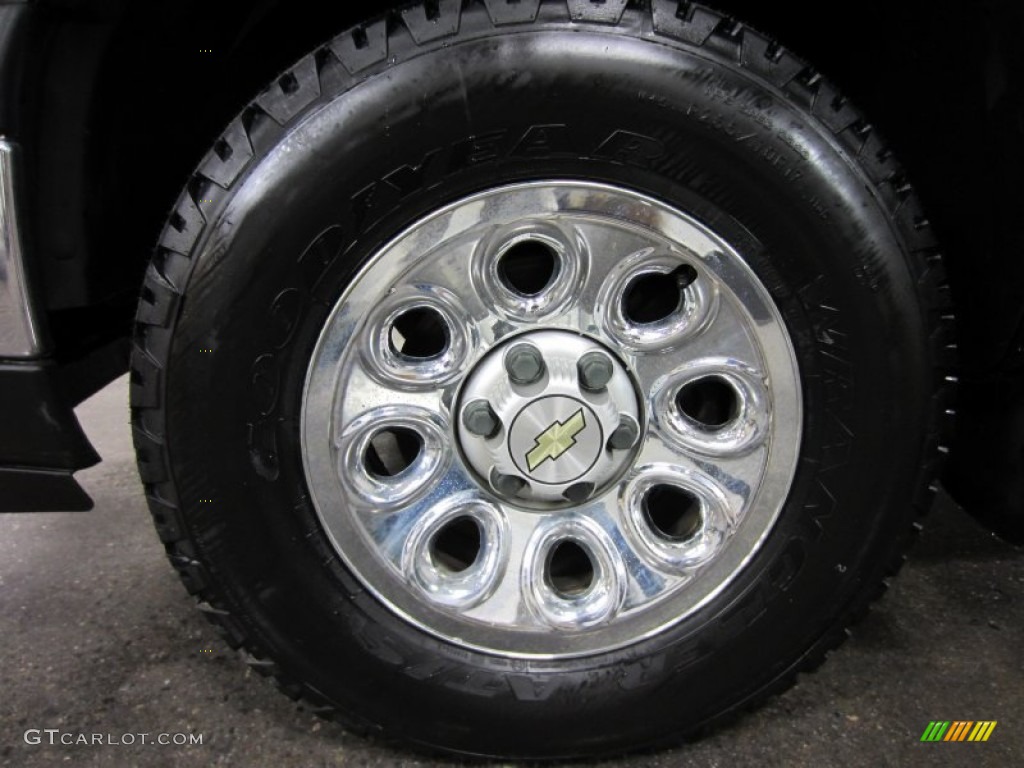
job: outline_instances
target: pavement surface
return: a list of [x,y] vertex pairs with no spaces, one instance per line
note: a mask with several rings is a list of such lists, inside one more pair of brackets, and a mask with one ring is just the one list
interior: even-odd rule
[[[126,379],[122,378],[81,406],[78,415],[105,462],[77,475],[97,503],[92,513],[0,515],[0,765],[22,767],[61,765],[104,766],[422,766],[449,765],[361,739],[293,704],[250,670],[217,636],[194,607],[167,561],[152,527],[134,465],[128,423]],[[889,592],[820,670],[755,712],[699,741],[671,751],[603,762],[602,766],[928,766],[932,765],[1017,766],[1024,764],[1024,551],[997,540],[945,498],[938,503],[911,558]],[[988,743],[920,743],[929,720],[997,720]],[[141,733],[202,736],[202,743],[182,746],[139,743]],[[60,744],[81,734],[136,744]]]

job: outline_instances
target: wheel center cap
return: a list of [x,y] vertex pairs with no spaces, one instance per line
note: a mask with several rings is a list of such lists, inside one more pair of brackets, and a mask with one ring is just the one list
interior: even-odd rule
[[493,349],[478,362],[467,379],[458,403],[458,440],[464,456],[484,484],[500,496],[522,505],[549,507],[553,504],[581,503],[603,489],[629,465],[639,441],[640,411],[635,386],[626,368],[606,347],[586,337],[563,331],[545,330],[522,335]]

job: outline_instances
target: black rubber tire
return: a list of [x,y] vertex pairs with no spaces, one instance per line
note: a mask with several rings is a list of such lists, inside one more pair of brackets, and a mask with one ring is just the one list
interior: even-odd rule
[[[788,685],[838,644],[899,565],[921,514],[930,506],[950,388],[952,318],[936,243],[905,178],[870,126],[814,69],[758,33],[690,2],[443,0],[411,6],[335,38],[284,73],[234,121],[199,166],[164,229],[146,278],[135,331],[130,394],[139,467],[159,534],[188,589],[250,664],[350,727],[447,753],[543,758],[593,755],[675,742]],[[622,650],[563,661],[517,661],[465,650],[416,629],[379,604],[338,560],[310,505],[300,455],[298,414],[308,359],[327,313],[360,264],[382,243],[423,214],[461,197],[508,181],[581,177],[636,189],[695,215],[738,247],[772,293],[789,327],[801,367],[805,413],[801,460],[788,502],[770,536],[747,567],[710,603],[666,632]]]

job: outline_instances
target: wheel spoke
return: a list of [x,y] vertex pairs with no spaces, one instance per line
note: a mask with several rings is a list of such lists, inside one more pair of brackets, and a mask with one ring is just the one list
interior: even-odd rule
[[[466,616],[477,621],[500,625],[518,624],[524,629],[531,627],[539,628],[540,624],[524,612],[522,592],[522,574],[527,546],[537,527],[544,520],[541,516],[525,512],[507,504],[500,504],[507,521],[504,552],[507,561],[492,592],[484,602],[467,610]],[[524,619],[529,623],[523,626]]]

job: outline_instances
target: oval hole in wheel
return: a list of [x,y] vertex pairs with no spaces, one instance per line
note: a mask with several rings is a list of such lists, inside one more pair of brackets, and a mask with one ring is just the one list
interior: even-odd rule
[[370,440],[364,458],[365,469],[372,475],[379,478],[388,478],[396,476],[410,467],[420,455],[423,447],[423,441],[420,435],[412,429],[401,427],[389,427],[377,431]]
[[712,375],[703,377],[687,383],[680,390],[676,398],[676,405],[682,413],[701,427],[711,430],[720,429],[735,419],[739,411],[739,396],[734,386],[721,376]]
[[702,511],[700,501],[696,495],[686,489],[673,485],[662,484],[654,486],[648,490],[643,499],[643,512],[648,525],[658,537],[673,542],[683,542],[693,537],[700,529],[702,522]]
[[561,598],[569,599],[583,595],[589,590],[593,583],[595,575],[594,561],[586,548],[576,541],[567,539],[560,542],[553,547],[548,557],[546,568],[546,578],[553,591]]
[[443,354],[450,344],[450,330],[444,318],[437,310],[430,307],[414,307],[401,313],[393,320],[389,335],[389,342],[393,352],[403,357],[418,360],[435,358]]
[[511,246],[500,256],[498,264],[498,275],[507,288],[520,295],[530,297],[540,294],[548,287],[557,275],[559,270],[559,258],[554,248],[549,244],[536,239],[524,239]]
[[631,322],[642,325],[658,322],[669,317],[681,308],[683,300],[683,290],[696,279],[697,273],[693,266],[684,264],[667,273],[653,272],[644,273],[631,280],[626,287],[623,297],[623,315]]
[[481,527],[477,521],[467,516],[460,516],[448,521],[435,533],[430,542],[430,558],[438,569],[454,574],[460,573],[470,568],[478,559],[483,544]]

